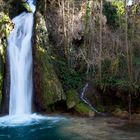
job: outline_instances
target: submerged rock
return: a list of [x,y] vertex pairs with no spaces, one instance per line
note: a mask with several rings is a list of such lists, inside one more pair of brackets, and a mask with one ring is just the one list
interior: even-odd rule
[[53,67],[50,61],[49,56],[47,52],[47,49],[49,45],[48,42],[48,37],[47,39],[48,34],[44,19],[42,15],[38,12],[36,12],[35,19],[36,17],[35,30],[35,36],[33,52],[34,66],[34,90],[35,95],[34,96],[36,108],[40,110],[47,111],[49,108],[49,106],[59,101],[64,100],[65,100],[65,95],[62,88],[61,84],[58,79],[58,78],[53,69]]

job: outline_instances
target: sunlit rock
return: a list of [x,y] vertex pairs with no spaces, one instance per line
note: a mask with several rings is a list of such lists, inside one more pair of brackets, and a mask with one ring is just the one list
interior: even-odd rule
[[48,111],[46,110],[50,107],[48,106],[51,105],[59,101],[64,100],[65,100],[65,95],[62,88],[61,84],[58,79],[53,69],[53,67],[51,63],[50,58],[48,54],[47,49],[49,49],[49,45],[47,35],[48,37],[47,27],[46,29],[45,21],[42,15],[38,12],[37,11],[35,18],[36,18],[35,31],[35,36],[33,52],[34,64],[34,85],[35,91],[34,89],[35,95],[34,94],[35,103],[36,107],[40,110],[43,110]]

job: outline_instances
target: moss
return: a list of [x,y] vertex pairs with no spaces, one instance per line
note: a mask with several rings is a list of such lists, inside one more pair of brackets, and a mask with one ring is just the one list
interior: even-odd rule
[[2,97],[3,82],[4,78],[4,71],[5,55],[6,45],[7,41],[6,40],[9,35],[11,30],[13,29],[13,25],[11,20],[10,19],[8,15],[3,12],[0,12],[0,36],[1,34],[0,39],[0,103],[1,105]]
[[11,30],[12,30],[14,26],[11,20],[8,15],[2,12],[0,12],[0,30],[1,38],[2,38],[6,39],[9,35]]
[[2,93],[3,81],[3,63],[1,57],[0,59],[0,103],[1,105],[2,97]]
[[[0,51],[0,105],[2,100],[3,78],[5,78],[3,77],[3,72],[4,72],[4,58],[2,52]],[[0,44],[0,47],[2,47],[2,45]],[[2,49],[2,48],[1,48]]]
[[27,11],[31,13],[32,11],[32,10],[28,4],[26,3],[22,3],[22,5]]
[[81,101],[80,97],[79,97],[77,92],[75,92],[77,91],[73,89],[66,92],[66,101],[67,107],[68,109],[72,109],[77,113],[81,115],[88,116],[94,116],[95,115],[94,111],[92,111],[90,107]]
[[95,114],[90,108],[90,107],[85,104],[81,102],[77,104],[74,109],[75,109],[76,112],[82,115],[90,116],[94,116]]
[[76,91],[74,90],[70,90],[66,92],[66,98],[67,108],[70,109],[74,107],[75,105],[76,107],[77,102],[78,104],[80,100]]
[[46,51],[42,49],[43,50],[38,50],[38,53],[36,61],[37,59],[39,60],[41,77],[40,78],[42,79],[42,83],[41,87],[42,91],[42,96],[44,101],[43,102],[43,106],[46,106],[55,102],[59,100],[61,100],[61,96],[63,92],[61,85],[57,78],[57,76],[56,76],[52,66],[49,62],[48,59],[49,61]]
[[48,110],[49,106],[57,102],[58,101],[65,100],[65,95],[62,88],[61,83],[60,83],[52,65],[49,58],[50,57],[47,50],[48,50],[49,46],[48,39],[47,27],[46,29],[45,21],[42,15],[38,12],[36,12],[36,16],[35,35],[36,39],[35,41],[35,45],[33,50],[34,64],[34,72],[35,90],[35,104],[44,110]]

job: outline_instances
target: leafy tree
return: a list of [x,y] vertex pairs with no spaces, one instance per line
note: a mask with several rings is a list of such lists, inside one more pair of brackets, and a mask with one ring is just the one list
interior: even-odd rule
[[104,14],[107,18],[107,24],[113,29],[115,29],[123,25],[120,25],[124,23],[124,22],[123,18],[125,10],[124,3],[122,0],[113,0],[112,2],[108,1],[105,1],[104,4],[103,12]]

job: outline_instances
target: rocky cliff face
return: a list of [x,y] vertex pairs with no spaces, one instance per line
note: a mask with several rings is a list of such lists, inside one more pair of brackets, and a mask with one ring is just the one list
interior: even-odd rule
[[[4,107],[6,111],[8,107],[8,92],[7,92],[9,88],[4,84],[6,82],[3,81],[8,81],[5,79],[9,77],[5,75],[7,74],[5,67],[7,65],[5,65],[7,60],[6,57],[6,45],[7,41],[6,40],[10,32],[13,28],[13,25],[9,16],[8,11],[9,13],[8,9],[11,7],[9,5],[9,8],[5,1],[0,1],[0,36],[1,34],[0,39],[0,104],[4,104]],[[4,89],[4,85],[5,85],[5,91]]]
[[[34,76],[33,74],[34,82],[34,103],[36,107],[40,110],[48,111],[46,110],[49,109],[49,105],[50,105],[62,100],[65,100],[65,95],[62,88],[61,84],[58,79],[54,71],[50,61],[49,56],[46,49],[49,45],[47,35],[47,29],[45,23],[45,21],[43,17],[38,10],[35,15],[35,33],[33,37],[34,43],[33,49],[34,67]],[[3,109],[2,109],[4,113],[7,112],[8,114],[9,88],[10,84],[9,71],[9,67],[7,54],[6,47],[6,40],[8,36],[14,25],[12,23],[10,17],[12,18],[13,17],[23,11],[27,11],[31,12],[26,4],[27,3],[22,2],[22,5],[19,0],[17,6],[16,4],[17,0],[7,1],[3,1],[0,1],[0,35],[1,33],[0,40],[0,103],[2,102]],[[14,7],[18,6],[18,11],[17,8]]]
[[50,61],[47,49],[49,50],[48,35],[48,34],[45,21],[43,17],[39,11],[37,11],[35,15],[35,34],[33,50],[34,68],[34,94],[35,104],[38,109],[41,110],[47,111],[49,108],[49,106],[59,101],[64,100],[65,100],[65,95],[62,88],[61,84],[58,79],[57,76],[54,71]]
[[[68,110],[70,109],[74,109],[77,113],[86,115],[90,113],[91,112],[90,108],[81,102],[76,92],[71,93],[71,92],[67,93],[67,97],[66,97],[61,84],[54,70],[54,66],[51,61],[51,57],[49,54],[50,48],[52,49],[54,47],[53,45],[50,47],[50,43],[49,43],[47,27],[50,29],[50,24],[49,22],[47,26],[46,20],[47,18],[46,11],[44,11],[45,8],[42,1],[38,0],[37,9],[36,13],[35,14],[35,20],[33,38],[33,68],[34,90],[33,103],[36,111],[47,112],[51,110],[51,106],[52,108],[55,105],[61,105],[66,102],[65,106]],[[0,103],[2,98],[2,104],[4,107],[4,111],[8,112],[9,90],[10,82],[9,73],[9,69],[8,60],[6,54],[6,39],[8,36],[14,25],[12,23],[9,17],[9,14],[11,18],[23,11],[32,12],[27,8],[25,2],[23,6],[19,7],[20,9],[15,11],[12,9],[16,9],[15,6],[16,0],[13,0],[13,3],[11,0],[10,6],[12,6],[8,8],[7,7],[8,11],[2,13],[1,11],[4,11],[4,6],[3,8],[0,12],[0,35],[1,33],[0,42]],[[3,90],[3,82],[5,86],[4,87],[4,93]],[[5,1],[4,4],[8,4]],[[4,66],[6,66],[6,69],[4,69]],[[52,17],[47,16],[50,18]],[[54,108],[52,109],[55,110]]]

